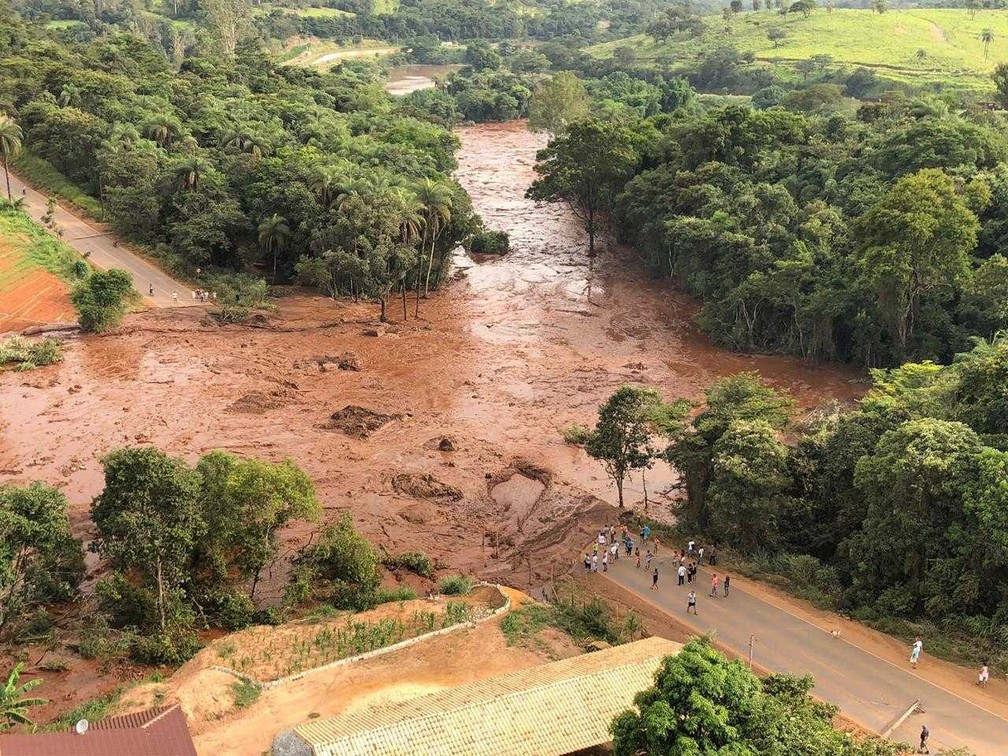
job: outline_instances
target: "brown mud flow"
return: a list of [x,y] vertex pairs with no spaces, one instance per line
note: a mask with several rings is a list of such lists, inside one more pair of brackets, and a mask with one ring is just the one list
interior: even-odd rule
[[[348,510],[364,533],[390,552],[419,549],[453,566],[522,586],[531,570],[540,578],[567,568],[590,532],[616,515],[606,503],[616,499],[600,467],[563,442],[558,430],[571,423],[592,424],[598,405],[622,382],[641,382],[668,396],[699,397],[701,389],[719,375],[755,369],[807,407],[831,398],[850,399],[862,391],[854,373],[784,358],[738,355],[715,347],[691,324],[696,305],[665,282],[650,281],[626,250],[609,245],[589,269],[584,235],[566,207],[533,204],[523,198],[543,136],[529,134],[521,122],[460,129],[459,178],[489,226],[511,233],[512,253],[478,263],[461,257],[459,279],[421,305],[421,318],[376,329],[377,308],[304,295],[284,299],[261,327],[219,326],[197,306],[131,315],[121,333],[70,342],[64,363],[27,373],[0,374],[0,481],[21,483],[37,479],[62,487],[71,501],[74,528],[85,537],[92,533],[87,508],[103,482],[99,460],[109,449],[149,443],[192,460],[216,447],[273,460],[291,457],[315,479],[329,520]],[[655,468],[647,480],[652,495],[672,483],[670,470]],[[278,594],[286,571],[284,562],[275,568],[263,597]],[[286,532],[285,543],[293,549],[310,531],[304,527]],[[639,496],[640,478],[627,489],[630,502]],[[397,320],[402,311],[392,304],[388,311]]]

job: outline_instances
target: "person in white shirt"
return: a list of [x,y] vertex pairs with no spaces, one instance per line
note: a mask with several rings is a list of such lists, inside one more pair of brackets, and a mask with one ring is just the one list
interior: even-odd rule
[[685,583],[686,569],[684,565],[680,564],[678,568],[678,585],[682,587]]

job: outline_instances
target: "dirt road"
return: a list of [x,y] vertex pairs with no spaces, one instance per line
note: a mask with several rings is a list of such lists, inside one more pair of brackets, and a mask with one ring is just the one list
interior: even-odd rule
[[923,712],[912,714],[891,736],[914,745],[922,724],[931,730],[931,750],[967,746],[979,756],[1003,756],[1008,750],[1008,721],[997,711],[1004,712],[1004,701],[969,700],[926,679],[926,666],[938,664],[924,656],[919,672],[911,670],[906,659],[893,650],[866,650],[842,628],[840,637],[783,606],[768,601],[750,582],[733,575],[730,597],[710,598],[710,571],[702,570],[696,588],[698,596],[698,616],[686,615],[688,586],[678,587],[671,555],[664,554],[656,563],[660,574],[658,591],[650,590],[650,575],[644,567],[637,570],[633,559],[619,559],[601,579],[607,578],[661,608],[700,634],[714,632],[721,643],[744,656],[748,654],[750,636],[754,636],[754,661],[771,670],[799,675],[812,674],[816,680],[815,694],[839,706],[845,715],[876,732],[883,732],[918,698]]
[[[132,274],[135,288],[149,304],[160,307],[195,305],[188,285],[177,281],[120,243],[116,245],[113,236],[57,204],[54,216],[55,222],[65,231],[62,240],[78,251],[100,269],[120,268]],[[39,222],[46,210],[48,198],[23,182],[21,178],[12,173],[10,177],[12,196],[24,200],[25,209],[35,221]],[[150,286],[154,286],[154,295],[150,296]],[[176,303],[172,292],[177,292],[178,298]]]

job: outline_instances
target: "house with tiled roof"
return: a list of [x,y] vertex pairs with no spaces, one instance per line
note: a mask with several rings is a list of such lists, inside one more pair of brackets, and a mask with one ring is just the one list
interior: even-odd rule
[[0,735],[0,756],[197,756],[187,725],[185,716],[178,704],[120,716],[111,717],[85,727],[76,727],[64,732]]
[[489,678],[410,699],[351,712],[324,720],[311,721],[275,738],[273,756],[341,756],[359,754],[378,756],[559,756],[602,746],[611,740],[608,727],[615,716],[632,706],[635,694],[653,684],[655,674],[665,657],[678,653],[682,645],[660,638],[651,638]]

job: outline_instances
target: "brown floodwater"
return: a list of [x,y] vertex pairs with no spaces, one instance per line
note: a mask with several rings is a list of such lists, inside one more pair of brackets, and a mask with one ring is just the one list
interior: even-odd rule
[[[282,299],[265,327],[217,326],[198,306],[130,315],[121,333],[71,340],[63,363],[30,372],[0,374],[0,481],[21,483],[37,479],[62,487],[70,501],[74,530],[86,537],[92,533],[87,509],[103,483],[99,458],[112,448],[149,443],[193,461],[215,447],[273,460],[289,457],[304,467],[316,482],[328,522],[348,510],[364,533],[391,552],[420,549],[454,566],[521,583],[526,577],[525,559],[540,578],[569,563],[591,530],[615,514],[599,502],[615,502],[615,492],[599,466],[560,438],[560,430],[571,423],[592,424],[599,404],[624,381],[651,386],[667,397],[699,398],[704,387],[721,375],[756,369],[773,385],[791,392],[803,408],[831,399],[852,399],[864,391],[857,373],[782,357],[741,355],[715,347],[693,324],[697,305],[667,282],[650,280],[627,249],[610,244],[589,267],[584,234],[570,211],[562,205],[538,205],[523,198],[543,136],[529,133],[521,122],[462,128],[458,177],[489,227],[509,231],[512,251],[504,257],[475,261],[460,256],[458,278],[421,305],[421,318],[403,321],[400,305],[391,303],[392,328],[377,337],[370,334],[378,308],[305,294]],[[364,439],[330,428],[330,414],[354,404],[396,417]],[[660,465],[647,473],[652,502],[675,481],[672,471]],[[427,475],[459,489],[461,498],[413,485]],[[263,596],[279,590],[291,551],[285,551]],[[312,528],[303,525],[284,534],[285,549],[303,542]],[[350,351],[357,357],[359,371],[337,369],[334,358]],[[630,503],[641,498],[640,476],[626,487]],[[443,437],[452,438],[454,452],[438,448]]]
[[409,94],[415,91],[432,88],[436,85],[437,81],[444,78],[450,73],[460,70],[463,66],[454,64],[411,64],[392,67],[389,71],[385,86],[386,90],[391,94],[396,96]]

